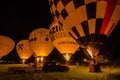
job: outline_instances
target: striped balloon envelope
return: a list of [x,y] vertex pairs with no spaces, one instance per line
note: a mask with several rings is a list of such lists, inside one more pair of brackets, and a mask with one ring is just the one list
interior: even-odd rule
[[[117,24],[119,22],[120,18],[120,0],[49,0],[50,10],[53,17],[64,29],[68,31],[73,38],[82,46],[86,48],[91,52],[93,56],[99,55],[98,54],[99,50],[98,49],[100,46],[110,34]],[[97,51],[96,49],[97,47]],[[95,53],[94,51],[95,49]]]

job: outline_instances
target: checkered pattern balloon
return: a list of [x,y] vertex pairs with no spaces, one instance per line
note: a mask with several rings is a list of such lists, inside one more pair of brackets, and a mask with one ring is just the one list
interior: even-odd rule
[[120,0],[49,0],[50,9],[52,16],[53,14],[54,19],[58,21],[58,22],[63,28],[69,32],[71,36],[80,42],[81,44],[87,42],[97,42],[102,43],[106,37],[108,37],[117,24],[120,18]]

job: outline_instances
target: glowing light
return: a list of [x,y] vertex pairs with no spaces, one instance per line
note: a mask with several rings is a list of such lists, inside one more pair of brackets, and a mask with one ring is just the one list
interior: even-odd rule
[[45,56],[45,54],[46,53],[42,52],[41,51],[40,56]]
[[87,50],[88,52],[91,57],[93,58],[93,56],[92,52],[88,49]]
[[38,63],[40,61],[40,57],[38,57],[36,59]]
[[72,56],[68,53],[62,55],[65,57],[66,61],[69,61],[71,57]]
[[41,63],[42,61],[43,63],[44,58],[42,55],[40,58]]
[[37,62],[43,62],[45,58],[43,57],[45,56],[38,56],[40,57],[36,57]]
[[86,62],[88,60],[84,59],[82,60]]
[[22,64],[24,64],[26,60],[24,59],[22,59]]

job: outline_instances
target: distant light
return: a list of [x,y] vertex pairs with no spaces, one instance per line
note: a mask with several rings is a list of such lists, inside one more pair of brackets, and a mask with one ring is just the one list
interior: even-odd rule
[[82,60],[86,62],[88,60],[84,59]]

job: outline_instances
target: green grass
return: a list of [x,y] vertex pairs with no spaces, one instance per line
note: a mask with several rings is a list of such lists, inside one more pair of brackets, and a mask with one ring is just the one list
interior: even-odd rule
[[120,80],[120,68],[118,67],[113,67],[103,66],[105,67],[101,66],[101,68],[102,72],[97,73],[93,73],[89,72],[89,67],[87,66],[81,66],[78,68],[75,66],[70,66],[70,71],[68,72],[51,72],[47,73],[43,72],[37,73],[31,73],[17,74],[13,74],[5,72],[1,72],[0,75],[0,80]]

